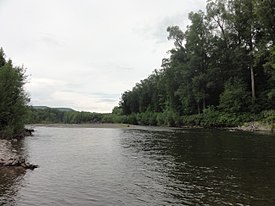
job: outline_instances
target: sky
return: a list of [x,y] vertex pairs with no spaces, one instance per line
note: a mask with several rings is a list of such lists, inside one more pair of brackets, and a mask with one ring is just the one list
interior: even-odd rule
[[133,88],[139,81],[148,77],[154,69],[159,69],[163,58],[168,57],[167,51],[173,48],[173,42],[167,40],[168,34],[166,30],[168,26],[178,25],[184,31],[189,23],[188,13],[192,11],[205,10],[206,0],[0,0],[0,47],[3,47],[6,57],[12,59],[14,66],[25,66],[28,79],[25,88],[31,99],[30,104],[35,106],[68,107],[81,111],[100,112],[111,112],[114,106],[118,105],[122,93]]

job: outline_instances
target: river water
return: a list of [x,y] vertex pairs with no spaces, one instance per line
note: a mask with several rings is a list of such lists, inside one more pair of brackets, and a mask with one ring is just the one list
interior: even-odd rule
[[23,155],[31,162],[41,166],[33,171],[11,170],[0,169],[0,205],[105,205],[135,205],[139,206],[148,205],[275,205],[275,136],[251,133],[196,129],[182,130],[159,129],[147,127],[138,129],[92,128],[61,128],[37,127],[34,136],[26,138],[14,146]]

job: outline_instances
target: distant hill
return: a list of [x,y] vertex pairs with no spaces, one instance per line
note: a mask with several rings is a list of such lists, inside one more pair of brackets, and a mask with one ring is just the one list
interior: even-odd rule
[[70,108],[51,108],[54,109],[64,112],[75,111],[74,109]]
[[64,112],[75,111],[75,110],[71,108],[56,107],[52,108],[54,107],[42,106],[32,106],[33,109],[38,109],[36,110],[42,109],[40,110],[49,109],[56,109],[56,110]]
[[44,106],[32,106],[33,109],[48,109],[50,107]]

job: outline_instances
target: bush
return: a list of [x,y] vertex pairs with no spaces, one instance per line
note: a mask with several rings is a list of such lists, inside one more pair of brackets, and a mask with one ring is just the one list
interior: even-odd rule
[[185,116],[181,117],[181,120],[182,126],[201,126],[202,114],[197,114],[193,115]]
[[241,111],[246,111],[249,104],[248,103],[248,99],[250,99],[248,96],[248,92],[245,90],[246,86],[241,80],[237,79],[230,79],[225,83],[225,87],[224,91],[220,96],[220,103],[219,108],[223,111],[229,113],[238,113]]
[[165,125],[164,124],[165,120],[164,119],[164,115],[165,117],[164,113],[158,113],[156,119],[158,127],[159,126]]
[[275,110],[268,110],[270,111],[265,111],[261,112],[261,121],[263,121],[265,123],[274,123],[275,121]]

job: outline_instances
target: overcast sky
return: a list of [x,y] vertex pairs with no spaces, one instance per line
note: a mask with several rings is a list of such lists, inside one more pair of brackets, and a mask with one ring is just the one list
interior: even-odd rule
[[160,68],[162,58],[167,57],[167,51],[173,47],[173,42],[168,41],[166,28],[172,25],[178,25],[184,30],[189,23],[187,14],[192,11],[204,10],[206,0],[0,0],[0,46],[4,49],[7,58],[11,58],[16,66],[24,65],[27,69],[28,82],[26,89],[30,96],[32,105],[45,105],[53,107],[70,107],[77,110],[96,112],[111,112],[112,108],[117,105],[123,92],[131,89],[136,83],[150,75],[154,69]]

